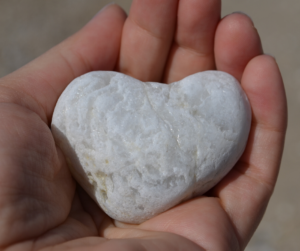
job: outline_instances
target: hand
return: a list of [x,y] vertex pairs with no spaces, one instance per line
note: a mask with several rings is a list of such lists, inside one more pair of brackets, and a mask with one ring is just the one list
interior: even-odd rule
[[[280,164],[286,127],[286,102],[283,84],[276,62],[272,57],[263,55],[259,36],[250,19],[242,14],[232,14],[220,20],[220,0],[134,0],[128,19],[118,6],[112,4],[103,10],[79,32],[24,67],[0,80],[0,160],[0,249],[29,251],[34,250],[129,250],[190,250],[243,250],[260,222],[275,184]],[[139,225],[131,225],[113,221],[99,209],[96,205],[72,179],[61,151],[55,145],[50,129],[52,113],[58,98],[66,86],[76,77],[93,70],[117,70],[144,81],[162,81],[168,83],[178,80],[193,73],[213,69],[225,71],[237,77],[248,96],[253,110],[253,121],[248,144],[244,154],[230,173],[205,196],[195,198]]]

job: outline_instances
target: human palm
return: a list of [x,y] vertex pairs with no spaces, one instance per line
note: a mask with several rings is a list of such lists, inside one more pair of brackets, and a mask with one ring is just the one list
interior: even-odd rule
[[[260,40],[251,20],[243,14],[232,14],[220,20],[220,0],[134,0],[129,17],[116,5],[110,5],[103,10],[79,32],[22,68],[0,80],[0,160],[0,250],[103,250],[131,250],[243,250],[261,219],[276,182],[282,152],[286,125],[286,101],[281,77],[274,58],[262,54]],[[113,221],[101,210],[73,180],[62,152],[56,147],[50,130],[51,118],[57,99],[69,82],[78,76],[93,70],[117,70],[144,81],[173,82],[196,72],[216,69],[228,72],[239,80],[247,94],[252,107],[253,118],[249,141],[244,154],[230,173],[214,188],[204,196],[192,199],[139,225],[131,225]]]

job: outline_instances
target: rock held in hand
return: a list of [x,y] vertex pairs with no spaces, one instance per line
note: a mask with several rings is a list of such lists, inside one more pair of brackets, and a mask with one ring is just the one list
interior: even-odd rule
[[74,80],[65,90],[58,101],[53,115],[52,130],[55,140],[64,153],[73,175],[80,184],[108,215],[117,220],[129,223],[140,223],[194,196],[203,194],[219,182],[235,164],[245,149],[251,124],[251,110],[247,98],[239,84],[233,77],[224,72],[214,71],[201,72],[169,85],[157,83],[145,83],[120,73],[99,71],[86,74]]

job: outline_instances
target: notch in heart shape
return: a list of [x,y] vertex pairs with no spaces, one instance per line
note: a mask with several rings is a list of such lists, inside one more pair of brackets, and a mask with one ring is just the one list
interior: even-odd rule
[[109,216],[120,221],[131,223],[140,223],[162,212],[187,199],[204,193],[215,185],[230,171],[242,154],[247,142],[251,121],[251,109],[247,98],[239,84],[230,74],[217,71],[208,71],[195,74],[173,84],[145,83],[120,73],[99,71],[86,74],[74,80],[65,90],[57,102],[52,121],[52,130],[54,138],[64,153],[71,171],[76,180]]

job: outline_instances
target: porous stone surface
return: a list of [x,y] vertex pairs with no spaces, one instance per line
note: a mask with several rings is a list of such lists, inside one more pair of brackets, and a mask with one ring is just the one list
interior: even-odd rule
[[65,90],[58,101],[53,115],[52,130],[55,140],[64,153],[71,171],[78,182],[109,216],[117,220],[130,223],[140,223],[160,213],[193,196],[202,194],[214,186],[226,175],[239,159],[245,148],[251,124],[251,110],[247,98],[239,84],[233,77],[224,72],[210,71],[194,74],[180,81],[168,85],[157,83],[144,83],[121,73],[100,71],[86,74],[74,80]]

